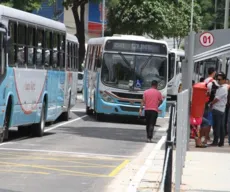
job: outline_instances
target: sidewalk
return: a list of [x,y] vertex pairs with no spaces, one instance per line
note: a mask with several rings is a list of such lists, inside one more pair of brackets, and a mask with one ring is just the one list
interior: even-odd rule
[[194,143],[190,141],[190,149],[188,152],[187,150],[185,166],[183,170],[182,180],[181,191],[200,192],[198,191],[207,192],[207,191],[214,192],[230,192],[230,179],[229,181],[230,175],[230,146],[226,142],[224,147],[210,147],[202,149],[198,149],[194,148]]
[[148,170],[146,172],[140,183],[138,189],[137,187],[137,192],[152,192],[156,191],[157,192],[159,189],[162,175],[164,159],[165,151],[163,150],[159,150],[154,158],[153,160],[152,158],[152,164]]

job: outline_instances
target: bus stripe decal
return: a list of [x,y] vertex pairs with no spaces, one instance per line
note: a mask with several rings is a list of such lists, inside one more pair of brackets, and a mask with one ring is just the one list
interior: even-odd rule
[[15,73],[16,74],[15,68],[14,70],[13,68],[14,74],[14,78],[16,91],[17,93],[19,103],[21,108],[24,113],[24,114],[28,115],[32,113],[35,108],[36,110],[37,106],[37,105],[39,101],[41,98],[45,85],[47,77],[47,72],[46,74],[42,89],[40,93],[39,97],[34,106],[34,108],[32,105],[31,110],[27,110],[23,108],[23,105],[21,101],[20,96],[17,85],[16,77]]

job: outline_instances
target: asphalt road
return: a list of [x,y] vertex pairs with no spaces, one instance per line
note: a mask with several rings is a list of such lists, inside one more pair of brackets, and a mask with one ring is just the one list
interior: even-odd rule
[[[107,116],[105,122],[97,122],[94,117],[90,117],[85,114],[85,108],[83,103],[79,102],[76,107],[72,109],[71,119],[67,122],[60,122],[46,127],[46,133],[42,138],[28,137],[20,137],[15,129],[11,131],[9,141],[0,145],[0,192],[49,192],[53,191],[58,192],[102,192],[107,190],[107,186],[118,176],[120,171],[126,168],[124,167],[135,159],[147,146],[145,128],[143,122],[132,118],[122,117],[116,118]],[[168,118],[165,119],[158,119],[153,146],[158,142],[164,134]]]

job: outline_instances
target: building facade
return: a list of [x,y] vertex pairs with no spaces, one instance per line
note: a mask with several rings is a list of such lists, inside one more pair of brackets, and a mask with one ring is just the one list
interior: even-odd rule
[[[54,4],[52,5],[49,4],[48,0],[44,1],[46,2],[43,2],[39,11],[34,11],[33,13],[41,16],[59,21],[65,24],[67,29],[67,32],[72,34],[76,34],[76,30],[75,23],[71,7],[68,10],[63,7],[63,0],[56,0]],[[89,3],[85,5],[85,27],[86,43],[90,37],[97,37],[101,36],[102,32],[102,16],[103,12],[102,7],[102,2],[100,3],[94,3],[90,1]],[[106,19],[105,21],[105,27],[106,25]],[[105,12],[105,17],[106,15],[106,10]]]

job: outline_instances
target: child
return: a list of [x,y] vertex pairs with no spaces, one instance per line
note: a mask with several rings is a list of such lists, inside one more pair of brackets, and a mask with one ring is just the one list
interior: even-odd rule
[[[205,148],[207,147],[207,143],[209,131],[209,121],[207,119],[203,118],[196,118],[190,117],[190,123],[191,133],[190,137],[195,139],[196,147],[199,148]],[[202,137],[205,137],[205,139],[203,143],[202,144],[202,140],[201,142]]]

